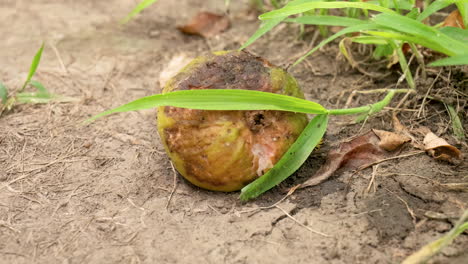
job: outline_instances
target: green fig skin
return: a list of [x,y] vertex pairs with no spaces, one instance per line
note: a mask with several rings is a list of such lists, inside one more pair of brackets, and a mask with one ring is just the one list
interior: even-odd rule
[[[205,189],[228,192],[238,190],[265,173],[276,164],[282,156],[298,137],[307,124],[307,116],[304,114],[280,111],[214,111],[187,109],[166,106],[158,108],[158,131],[167,153],[177,170],[182,176],[195,185]],[[304,98],[303,94],[294,78],[283,70],[274,66],[264,59],[243,51],[232,51],[228,52],[219,52],[196,58],[165,84],[163,93],[180,90],[197,89],[245,89],[269,92]]]

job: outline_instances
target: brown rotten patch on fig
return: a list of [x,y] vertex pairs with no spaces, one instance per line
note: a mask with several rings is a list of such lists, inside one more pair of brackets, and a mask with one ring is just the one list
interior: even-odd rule
[[[274,166],[298,137],[307,124],[307,118],[305,114],[279,111],[213,111],[179,108],[166,106],[158,108],[158,130],[167,152],[178,172],[193,184],[206,189],[220,191],[233,191],[238,190],[265,173]],[[283,70],[274,66],[265,60],[243,51],[233,51],[229,52],[220,52],[196,58],[165,84],[163,93],[181,90],[202,89],[244,89],[275,93],[303,98],[303,94],[294,78]]]

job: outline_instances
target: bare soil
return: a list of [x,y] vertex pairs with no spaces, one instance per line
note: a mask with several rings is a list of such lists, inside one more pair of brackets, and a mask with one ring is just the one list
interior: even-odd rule
[[[200,11],[224,12],[224,1],[160,1],[124,27],[118,23],[137,2],[120,0],[100,1],[5,0],[0,3],[0,81],[10,87],[20,87],[26,76],[31,59],[44,39],[47,45],[36,77],[53,93],[76,98],[77,102],[40,105],[20,105],[0,118],[0,263],[398,263],[405,257],[449,230],[468,202],[468,193],[442,189],[434,182],[453,183],[468,181],[466,159],[457,165],[436,161],[424,153],[383,163],[375,171],[376,188],[366,191],[373,172],[372,167],[355,175],[345,168],[321,185],[297,191],[276,207],[258,210],[262,206],[269,206],[280,200],[288,188],[308,179],[323,164],[326,151],[335,143],[372,128],[392,130],[391,115],[389,110],[371,118],[365,124],[345,125],[346,118],[334,118],[321,149],[313,153],[304,166],[284,183],[252,202],[240,203],[237,193],[219,193],[199,189],[174,174],[157,135],[154,110],[117,114],[83,127],[81,122],[92,115],[140,97],[160,92],[159,75],[171,58],[182,53],[192,58],[204,52],[237,48],[259,27],[254,15],[249,15],[247,1],[232,1],[230,12],[232,28],[212,39],[184,35],[175,29]],[[397,70],[384,78],[372,78],[348,67],[346,62],[337,58],[338,48],[333,43],[290,71],[301,84],[308,98],[329,107],[343,107],[352,90],[394,87],[400,76]],[[307,41],[297,39],[298,27],[283,24],[253,45],[250,51],[284,67],[307,50],[314,33],[310,29],[305,36]],[[467,153],[466,143],[456,141],[450,128],[450,120],[443,106],[433,102],[425,104],[422,118],[413,118],[422,97],[412,101],[400,115],[401,121],[409,127],[425,125]],[[468,235],[463,234],[432,261],[434,263],[467,263]],[[466,68],[443,71],[434,89],[454,89],[453,82],[466,78]],[[349,106],[356,106],[376,101],[380,95],[356,95]],[[428,73],[428,79],[420,79],[418,87],[425,93],[437,75],[438,71]],[[428,218],[428,211],[443,213],[448,219]],[[376,73],[383,74],[389,71],[383,67]],[[178,183],[170,200],[175,178]],[[403,95],[396,97],[394,107]],[[405,88],[404,82],[397,87]]]

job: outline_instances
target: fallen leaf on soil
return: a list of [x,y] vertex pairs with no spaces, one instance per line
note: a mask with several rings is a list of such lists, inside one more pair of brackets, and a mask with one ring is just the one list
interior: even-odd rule
[[458,10],[454,10],[454,11],[450,13],[444,21],[442,26],[445,27],[456,27],[460,28],[465,29],[465,25],[464,25],[462,17],[459,11]]
[[342,142],[338,147],[334,148],[328,153],[326,162],[316,173],[313,177],[302,184],[301,188],[317,185],[329,178],[335,171],[342,167],[346,166],[356,168],[362,165],[371,163],[381,159],[387,156],[388,152],[383,149],[379,146],[380,141],[377,135],[374,132],[370,131],[367,133],[357,137],[346,142]]
[[389,151],[393,151],[395,150],[405,143],[411,140],[411,138],[407,136],[404,135],[386,131],[373,129],[372,131],[378,136],[380,140],[379,145],[382,149]]
[[174,56],[167,65],[161,72],[159,76],[159,83],[161,88],[163,88],[168,80],[175,76],[177,73],[191,61],[191,59],[185,56],[187,55],[184,54],[179,54],[175,56]]
[[189,23],[183,26],[179,26],[178,29],[182,32],[187,34],[198,35],[203,37],[208,38],[212,37],[222,32],[228,28],[230,24],[228,17],[208,12],[200,12],[194,17],[192,19]]
[[430,132],[426,134],[426,135],[423,141],[424,147],[427,152],[437,160],[442,160],[447,161],[453,163],[454,159],[462,159],[462,152],[455,147],[451,145],[446,141],[444,139],[437,136],[434,133]]

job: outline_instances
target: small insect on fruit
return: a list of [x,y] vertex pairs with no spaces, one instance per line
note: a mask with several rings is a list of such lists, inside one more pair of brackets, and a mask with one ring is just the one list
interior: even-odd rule
[[[158,109],[158,131],[168,154],[178,172],[193,184],[206,189],[226,192],[239,190],[272,168],[298,137],[307,124],[307,115],[282,111],[261,110],[257,111],[214,111],[189,109],[165,106]],[[242,89],[268,92],[304,98],[303,94],[294,78],[286,72],[261,58],[244,51],[219,52],[196,58],[165,84],[163,93],[182,90],[201,89]]]

